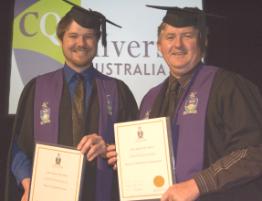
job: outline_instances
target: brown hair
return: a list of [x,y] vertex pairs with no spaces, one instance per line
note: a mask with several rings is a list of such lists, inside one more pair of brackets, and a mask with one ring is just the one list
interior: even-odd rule
[[[71,15],[66,14],[66,15],[62,17],[62,18],[59,22],[56,29],[56,34],[58,38],[62,41],[63,39],[64,34],[68,28],[74,20]],[[97,39],[99,40],[101,33],[99,29],[95,29],[93,28],[96,32]]]

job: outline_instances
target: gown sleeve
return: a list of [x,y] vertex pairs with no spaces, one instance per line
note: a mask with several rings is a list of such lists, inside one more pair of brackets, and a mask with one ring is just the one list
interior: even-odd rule
[[211,161],[205,169],[194,176],[201,193],[202,194],[227,190],[237,185],[243,184],[255,179],[262,175],[262,116],[262,97],[258,88],[253,84],[251,82],[240,76],[226,71],[220,71],[215,78],[210,95],[207,116],[207,123],[206,138],[208,140],[206,150],[212,159],[214,155],[218,156],[215,160]]
[[11,144],[11,170],[15,178],[17,183],[20,184],[23,179],[26,178],[31,177],[32,161],[32,156],[34,151],[33,130],[33,106],[34,84],[35,80],[33,80],[27,84],[24,89],[20,97],[14,124],[12,137]]

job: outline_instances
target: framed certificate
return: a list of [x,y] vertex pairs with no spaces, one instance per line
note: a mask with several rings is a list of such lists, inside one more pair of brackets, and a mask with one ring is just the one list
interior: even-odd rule
[[45,201],[49,200],[62,201],[68,200],[73,201],[79,201],[80,197],[81,182],[82,174],[84,167],[84,156],[81,152],[76,149],[58,146],[36,143],[35,150],[33,168],[30,190],[29,201]]
[[115,133],[115,139],[117,155],[117,163],[118,179],[120,195],[120,201],[141,200],[152,200],[159,199],[166,190],[173,184],[174,172],[174,161],[170,125],[169,118],[162,117],[164,118],[158,118],[128,122],[121,123],[117,123],[114,125]]

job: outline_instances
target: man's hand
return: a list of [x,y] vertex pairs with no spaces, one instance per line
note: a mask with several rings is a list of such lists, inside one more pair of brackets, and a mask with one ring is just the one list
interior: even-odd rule
[[28,201],[29,197],[30,183],[31,179],[30,178],[26,178],[21,181],[23,182],[21,182],[24,189],[24,192],[22,196],[21,201]]
[[106,157],[109,165],[113,167],[114,170],[118,169],[117,168],[117,157],[116,148],[114,144],[109,145],[107,146],[107,150]]
[[105,157],[106,153],[106,146],[105,142],[102,137],[97,134],[88,134],[83,137],[77,147],[77,149],[81,151],[84,154],[86,154],[87,160],[90,161],[94,160],[97,156]]
[[175,184],[168,188],[168,189],[163,195],[161,199],[161,201],[192,201],[196,200],[199,196],[199,190],[197,185],[194,179],[192,179],[179,183]]

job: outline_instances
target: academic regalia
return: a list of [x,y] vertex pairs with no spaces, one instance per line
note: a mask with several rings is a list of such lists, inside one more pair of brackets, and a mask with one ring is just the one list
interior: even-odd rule
[[[35,139],[42,139],[50,142],[49,139],[40,137],[43,132],[43,127],[39,130],[39,123],[38,114],[41,120],[41,112],[47,112],[43,120],[43,125],[47,124],[54,125],[54,129],[49,130],[56,135],[55,141],[51,141],[59,144],[73,146],[72,133],[72,110],[70,89],[67,86],[65,80],[62,88],[61,93],[56,94],[54,93],[52,99],[61,97],[61,101],[55,103],[58,107],[50,107],[43,104],[42,110],[37,108],[39,101],[34,101],[44,93],[49,92],[49,87],[44,90],[35,90],[38,86],[39,78],[31,80],[24,89],[21,96],[14,125],[14,130],[11,144],[15,144],[14,150],[23,150],[18,153],[24,153],[31,161],[34,151]],[[99,133],[105,139],[106,143],[114,143],[113,134],[113,122],[127,121],[136,118],[137,112],[137,106],[134,98],[131,92],[123,82],[112,78],[107,77],[96,71],[96,76],[93,83],[92,92],[87,108],[85,126],[85,134],[92,133]],[[109,20],[101,13],[90,9],[86,9],[71,2],[72,1],[63,0],[62,1],[73,6],[58,23],[57,34],[58,38],[62,41],[66,27],[73,21],[85,28],[92,29],[96,32],[97,40],[101,37],[102,44],[105,48],[107,44],[106,35],[106,22],[119,28],[120,26]],[[101,201],[105,201],[102,196],[109,194],[110,188],[106,187],[107,184],[100,182],[104,179],[109,175],[111,181],[112,175],[111,168],[108,175],[106,171],[99,171],[102,169],[108,168],[106,162],[100,158],[95,161],[87,164],[87,168],[84,182],[84,186],[87,186],[87,191],[84,190],[83,199],[93,201],[95,196]],[[105,99],[105,91],[97,89],[102,86],[96,82],[97,78],[102,76],[110,82],[115,82],[114,86],[117,96],[110,96],[117,104],[117,110],[113,110],[112,118],[114,118],[110,125],[102,120],[108,120],[104,110],[111,109],[106,107],[101,107],[100,101]],[[9,153],[9,161],[7,181],[6,195],[11,197],[5,197],[7,201],[17,200],[17,190],[22,194],[22,189],[13,188],[9,185],[15,185],[14,179],[10,173],[12,152],[12,146]],[[107,197],[108,200],[118,200],[116,176],[114,174],[113,183],[114,188],[113,198]],[[53,122],[53,118],[49,120],[49,109],[51,110],[50,114],[57,113],[56,123]],[[105,188],[95,189],[96,185],[100,186],[104,184]],[[50,85],[50,92],[58,86]],[[110,137],[108,140],[106,133],[110,133]],[[48,75],[40,76],[40,80]],[[103,127],[104,123],[108,126],[110,127]],[[50,84],[47,80],[46,85]],[[51,72],[51,76],[55,74]],[[109,108],[111,103],[109,100]],[[28,171],[26,176],[29,176]],[[104,131],[108,129],[111,131]],[[47,131],[48,135],[51,133]],[[24,178],[22,175],[20,179]],[[63,79],[59,82],[62,83]]]
[[[262,97],[258,88],[249,81],[238,75],[221,69],[219,69],[215,75],[209,95],[205,120],[204,149],[203,170],[196,172],[194,178],[198,185],[203,196],[199,198],[202,201],[244,201],[248,200],[257,201],[262,200],[262,193],[261,189],[262,183],[261,171],[262,167],[262,156],[260,151],[262,148],[262,137],[261,133],[262,127]],[[158,89],[158,93],[153,101],[152,108],[150,109],[149,118],[160,117],[160,113],[165,97],[166,91],[168,87],[168,78],[161,85],[161,89]],[[141,108],[149,102],[142,100]],[[141,117],[149,115],[145,112]],[[201,98],[197,99],[200,103]],[[172,124],[176,123],[173,119]],[[181,105],[182,108],[187,106]],[[186,126],[190,127],[190,123]]]
[[[32,159],[34,151],[34,128],[33,124],[34,120],[34,107],[35,87],[36,79],[34,79],[28,83],[22,93],[19,103],[14,128],[14,134],[18,134],[13,139],[24,153],[26,153],[29,158]],[[68,87],[67,87],[65,79],[62,91],[62,96],[59,108],[59,121],[58,144],[73,146],[72,135],[72,131],[71,100]],[[137,105],[133,96],[133,95],[127,86],[122,81],[111,78],[107,78],[116,82],[118,94],[118,111],[116,115],[116,122],[127,121],[135,119],[137,115]],[[85,134],[92,133],[99,133],[99,113],[100,115],[99,107],[98,92],[96,82],[96,77],[102,75],[98,72],[95,73],[98,75],[94,77],[92,91],[87,109],[86,115]],[[83,201],[90,200],[95,200],[96,172],[96,161],[86,163],[87,165],[85,179],[83,185]],[[112,199],[107,199],[113,201],[118,200],[118,190],[116,172],[115,173],[113,183],[114,188],[112,196]],[[8,189],[9,193],[7,194],[13,194],[13,189]],[[12,183],[9,184],[9,188],[10,186]]]

